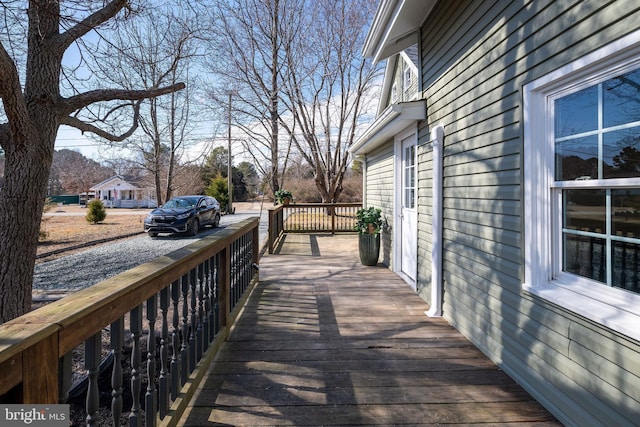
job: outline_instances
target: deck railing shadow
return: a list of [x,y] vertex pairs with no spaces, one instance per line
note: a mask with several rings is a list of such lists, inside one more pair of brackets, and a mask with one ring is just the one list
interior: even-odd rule
[[[192,244],[0,325],[0,403],[39,404],[68,403],[74,367],[86,373],[83,412],[82,424],[97,425],[101,415],[107,414],[113,425],[120,425],[124,419],[130,425],[176,425],[212,359],[227,336],[251,290],[258,280],[259,235],[257,218],[250,218]],[[101,371],[106,371],[108,387],[104,387]]]

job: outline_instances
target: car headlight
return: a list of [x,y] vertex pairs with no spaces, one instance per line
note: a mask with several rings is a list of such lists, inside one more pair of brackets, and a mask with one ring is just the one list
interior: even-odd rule
[[190,214],[188,211],[187,213],[183,213],[183,214],[176,215],[176,218],[180,220],[187,218],[191,215]]
[[147,215],[145,219],[145,223],[151,223],[152,221],[152,215]]

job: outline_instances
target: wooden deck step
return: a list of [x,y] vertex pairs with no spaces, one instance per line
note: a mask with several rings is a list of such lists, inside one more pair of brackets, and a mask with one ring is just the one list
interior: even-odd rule
[[407,284],[383,266],[365,267],[358,262],[356,236],[311,237],[302,235],[295,238],[293,247],[281,245],[281,252],[290,255],[270,255],[261,260],[261,283],[257,286],[229,338],[216,358],[182,422],[183,426],[246,425],[429,425],[452,424],[529,425],[560,425],[545,409],[443,319],[428,318],[423,312],[429,308]]

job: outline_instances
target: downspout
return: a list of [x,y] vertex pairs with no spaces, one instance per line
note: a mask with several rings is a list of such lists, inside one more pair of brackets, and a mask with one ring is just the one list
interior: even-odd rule
[[442,296],[443,292],[442,265],[443,208],[443,150],[444,126],[440,124],[433,128],[431,132],[433,164],[432,212],[432,275],[431,288],[430,309],[424,313],[430,317],[442,317]]

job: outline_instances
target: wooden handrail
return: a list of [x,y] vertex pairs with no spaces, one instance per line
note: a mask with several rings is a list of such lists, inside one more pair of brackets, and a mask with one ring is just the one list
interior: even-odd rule
[[339,232],[355,232],[356,214],[358,209],[362,208],[362,202],[356,203],[298,203],[286,205],[280,205],[269,208],[269,229],[267,246],[270,254],[274,252],[276,246],[285,233],[305,233],[328,232],[332,234]]
[[[174,309],[188,307],[190,311],[185,309],[190,321],[192,338],[197,342],[197,355],[202,358],[214,335],[225,338],[233,321],[230,307],[239,308],[247,292],[258,281],[257,266],[259,253],[258,218],[251,218],[221,230],[196,242],[85,289],[0,325],[0,390],[0,396],[11,393],[3,399],[14,403],[60,403],[60,397],[63,372],[58,372],[61,359],[67,357],[73,349],[147,303],[147,318],[156,319],[158,294],[164,302],[165,317],[169,292],[183,289],[189,300],[173,299]],[[214,320],[215,306],[219,305],[218,318]],[[193,325],[197,325],[199,336],[194,337]],[[180,326],[189,329],[186,319]],[[183,347],[190,345],[182,339]],[[208,328],[206,332],[199,329]]]

